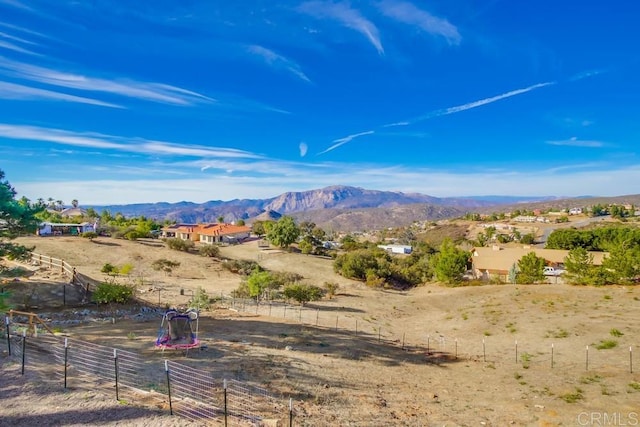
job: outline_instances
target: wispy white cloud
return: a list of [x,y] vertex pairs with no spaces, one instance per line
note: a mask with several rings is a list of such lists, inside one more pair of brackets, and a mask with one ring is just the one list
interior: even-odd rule
[[437,115],[444,115],[453,114],[475,108],[495,102],[518,95],[526,93],[537,89],[555,84],[555,82],[545,82],[529,86],[525,88],[513,90],[502,94],[457,106],[452,107],[439,111]]
[[[555,84],[555,82],[545,82],[529,86],[525,88],[513,90],[502,94],[487,98],[452,107],[433,111],[413,119],[396,122],[383,125],[382,128],[386,128],[400,126],[408,126],[423,121],[438,117],[457,113],[485,105],[528,92],[544,87]],[[349,142],[357,137],[374,133],[373,130],[348,136],[331,142],[337,143],[318,154],[323,154],[339,147]]]
[[27,49],[5,40],[0,40],[0,48],[1,48],[17,52],[34,56],[42,56],[41,54],[34,52],[31,50]]
[[107,107],[118,108],[122,108],[124,107],[111,103],[109,103],[94,99],[76,96],[53,91],[0,81],[0,98],[22,100],[49,100],[69,102],[86,104]]
[[376,4],[384,15],[403,23],[417,27],[427,33],[443,37],[447,40],[449,44],[455,45],[459,44],[462,38],[457,28],[447,20],[442,18],[437,17],[426,11],[418,8],[411,3],[403,1],[389,0],[385,0]]
[[376,131],[370,130],[354,134],[341,138],[339,138],[331,142],[336,143],[318,154],[319,155],[324,154],[337,148],[351,141],[356,138],[367,135],[374,134]]
[[576,81],[580,80],[601,74],[606,72],[606,70],[590,70],[582,72],[576,74],[569,78],[569,81]]
[[576,137],[571,138],[566,140],[554,140],[546,141],[546,143],[550,145],[563,146],[583,147],[596,148],[605,147],[607,144],[604,142],[596,140],[581,140]]
[[115,150],[123,152],[136,153],[159,156],[188,156],[212,158],[261,159],[263,156],[243,150],[228,148],[176,144],[171,142],[156,141],[140,138],[132,138],[89,132],[77,132],[60,129],[8,124],[0,124],[0,138],[48,142],[71,146]]
[[357,10],[351,7],[349,3],[344,2],[320,1],[308,1],[300,5],[297,10],[314,17],[318,19],[330,19],[338,22],[344,26],[360,33],[365,36],[368,40],[376,49],[379,54],[383,54],[384,50],[380,38],[378,29],[372,22],[367,19]]
[[20,37],[15,36],[4,32],[0,32],[0,38],[8,39],[24,44],[35,45],[36,43],[25,39]]
[[304,142],[300,142],[299,147],[300,157],[305,157],[308,151],[308,145]]
[[446,115],[454,114],[489,104],[505,99],[532,91],[537,89],[556,84],[556,82],[543,82],[523,88],[510,91],[502,94],[456,106],[432,111],[416,118],[410,120],[406,120],[385,125],[385,127],[396,126],[404,126]]
[[0,0],[0,3],[15,7],[20,9],[32,11],[33,9],[22,2],[17,0]]
[[[23,34],[27,34],[33,36],[37,36],[37,37],[55,41],[59,42],[61,41],[49,35],[44,34],[40,32],[35,31],[31,29],[23,27],[13,24],[1,21],[0,22],[0,26]],[[27,41],[23,39],[27,43],[33,43]]]
[[[154,164],[144,171],[129,171],[129,176],[118,173],[123,179],[87,178],[88,170],[80,169],[81,175],[65,180],[12,179],[12,183],[18,191],[20,196],[24,195],[32,200],[42,197],[51,197],[62,200],[79,199],[83,205],[98,204],[120,204],[167,201],[174,202],[185,200],[200,202],[211,200],[230,200],[240,198],[269,198],[290,191],[301,191],[339,184],[390,191],[415,192],[439,197],[486,196],[488,187],[495,194],[530,196],[553,195],[569,197],[587,195],[613,196],[636,193],[640,170],[639,166],[620,166],[614,169],[609,165],[592,165],[574,170],[566,170],[537,168],[533,171],[485,170],[465,172],[421,168],[389,167],[378,165],[322,163],[294,165],[284,173],[251,175],[247,173],[201,174],[199,170],[193,175],[175,174],[169,178],[157,180],[150,177],[148,172],[153,171],[157,175],[167,175],[167,169]],[[470,186],[468,182],[483,182],[482,186]],[[273,171],[277,163],[264,164]],[[96,171],[95,176],[105,176],[105,171]],[[606,173],[594,173],[595,170],[606,170]]]
[[147,101],[184,106],[205,102],[213,102],[216,101],[204,95],[178,87],[160,83],[144,82],[127,79],[109,79],[93,77],[70,73],[10,60],[0,56],[0,73],[7,75],[14,78],[22,79],[55,86],[91,92],[99,92]]
[[272,50],[259,45],[250,45],[247,49],[250,53],[259,57],[268,65],[278,70],[282,69],[294,75],[300,79],[307,82],[311,82],[307,75],[302,71],[299,65],[295,62],[277,53]]

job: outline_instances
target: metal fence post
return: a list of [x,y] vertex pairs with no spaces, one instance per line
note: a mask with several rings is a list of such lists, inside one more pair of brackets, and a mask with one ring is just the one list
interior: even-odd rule
[[68,365],[68,338],[65,337],[64,344],[64,388],[67,389],[67,385]]
[[26,342],[26,331],[23,331],[22,344],[22,358],[21,375],[24,375],[25,365]]
[[119,400],[119,395],[118,374],[118,364],[117,349],[114,348],[113,351],[114,362],[115,374],[115,382],[116,400]]
[[227,381],[225,378],[223,381],[224,407],[224,426],[227,427],[228,423],[228,415],[227,396]]
[[10,321],[8,316],[5,316],[6,330],[7,339],[8,355],[11,356],[11,347],[10,328]]
[[170,411],[170,415],[173,415],[172,402],[171,394],[170,379],[169,369],[167,360],[165,360],[165,368],[167,383],[168,394]]

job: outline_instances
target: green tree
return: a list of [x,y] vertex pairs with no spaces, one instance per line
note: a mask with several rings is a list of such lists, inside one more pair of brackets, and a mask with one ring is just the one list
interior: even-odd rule
[[244,219],[240,219],[236,221],[236,225],[241,226],[245,226],[245,224],[246,224]]
[[27,199],[23,197],[19,200],[15,199],[16,193],[15,189],[6,181],[4,172],[0,169],[0,258],[5,256],[11,259],[25,259],[29,257],[32,248],[27,248],[21,245],[16,245],[10,241],[22,234],[34,234],[40,222],[35,215],[44,210],[44,205],[38,204],[33,204]]
[[437,280],[449,284],[456,284],[461,282],[466,271],[469,258],[469,253],[455,246],[450,238],[445,238],[439,248],[439,252],[433,257],[434,269]]
[[533,233],[528,233],[521,236],[519,242],[526,245],[530,245],[535,243],[535,237]]
[[620,243],[610,248],[608,256],[604,258],[602,267],[608,272],[612,283],[623,284],[628,284],[633,282],[636,277],[640,274],[640,248],[637,246],[631,246],[626,243]]
[[566,272],[565,277],[571,284],[587,284],[592,273],[592,269],[594,268],[593,261],[594,256],[585,249],[581,247],[576,247],[578,248],[571,249],[564,261]]
[[314,285],[304,284],[292,284],[285,287],[283,291],[283,294],[286,299],[292,299],[300,303],[303,307],[307,303],[311,301],[316,301],[321,299],[324,294],[324,290],[319,287]]
[[517,276],[517,282],[530,284],[542,281],[545,278],[544,273],[544,269],[546,262],[544,258],[537,256],[535,252],[531,252],[522,257],[518,262],[518,266],[519,272]]
[[256,298],[256,302],[259,303],[264,296],[266,291],[273,280],[272,274],[267,271],[254,271],[247,277],[246,282],[248,286],[249,294],[251,297]]
[[292,217],[287,216],[283,216],[267,231],[267,239],[273,244],[281,248],[286,248],[288,247],[297,240],[300,234],[300,230],[296,225]]
[[301,241],[299,245],[299,248],[302,254],[310,254],[313,252],[314,246],[306,239],[302,241]]
[[266,234],[265,223],[264,221],[258,220],[252,223],[252,232],[259,237],[260,237]]
[[334,262],[334,271],[340,274],[344,277],[364,281],[367,279],[367,273],[370,271],[376,272],[378,269],[378,259],[377,255],[374,251],[366,249],[359,249],[339,255]]
[[516,263],[514,263],[511,267],[508,272],[508,279],[509,283],[513,284],[517,284],[518,267]]

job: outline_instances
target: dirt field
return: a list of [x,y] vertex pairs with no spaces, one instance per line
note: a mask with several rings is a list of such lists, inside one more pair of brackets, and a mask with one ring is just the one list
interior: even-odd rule
[[[203,314],[199,329],[207,350],[174,357],[179,361],[203,368],[220,378],[235,378],[267,389],[286,401],[293,397],[297,426],[359,426],[512,425],[535,426],[572,425],[640,425],[640,358],[636,356],[640,334],[640,289],[627,287],[588,288],[559,285],[510,285],[452,288],[429,284],[404,293],[373,290],[334,274],[330,260],[258,248],[256,241],[221,249],[224,257],[256,260],[270,270],[297,272],[318,286],[329,280],[340,283],[339,296],[313,304],[303,311],[290,308],[288,315],[280,306],[231,310],[221,307]],[[142,283],[139,295],[154,303],[184,304],[199,285],[211,295],[227,295],[240,284],[240,277],[221,269],[219,261],[167,250],[158,241],[132,242],[102,238],[95,242],[70,237],[33,238],[17,242],[36,246],[36,252],[62,258],[83,273],[99,280],[104,263],[135,265],[132,276]],[[139,322],[119,318],[117,328],[97,322],[63,329],[65,333],[82,340],[101,340],[156,357],[150,350],[161,319]],[[182,262],[170,277],[153,271],[149,264],[160,257]],[[28,400],[38,413],[55,413],[62,410],[55,400]],[[21,420],[22,395],[14,391],[8,401],[13,420]],[[146,425],[132,418],[113,420],[110,425]],[[39,300],[59,298],[59,294],[42,292]],[[30,280],[40,283],[47,272],[40,272]],[[155,425],[176,420],[159,416]],[[4,286],[28,285],[28,278]],[[34,387],[27,382],[21,382],[24,391]],[[11,386],[0,383],[2,391]]]

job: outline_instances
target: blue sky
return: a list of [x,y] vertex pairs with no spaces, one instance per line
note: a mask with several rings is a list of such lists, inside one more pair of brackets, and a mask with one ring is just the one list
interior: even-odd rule
[[499,1],[477,0],[437,1],[288,1],[148,0],[133,1],[0,0],[0,167],[20,196],[97,204],[223,200],[273,197],[287,191],[304,191],[331,185],[351,185],[371,189],[421,193],[439,197],[484,195],[559,196],[638,194],[639,190],[640,77],[640,2],[631,1]]

